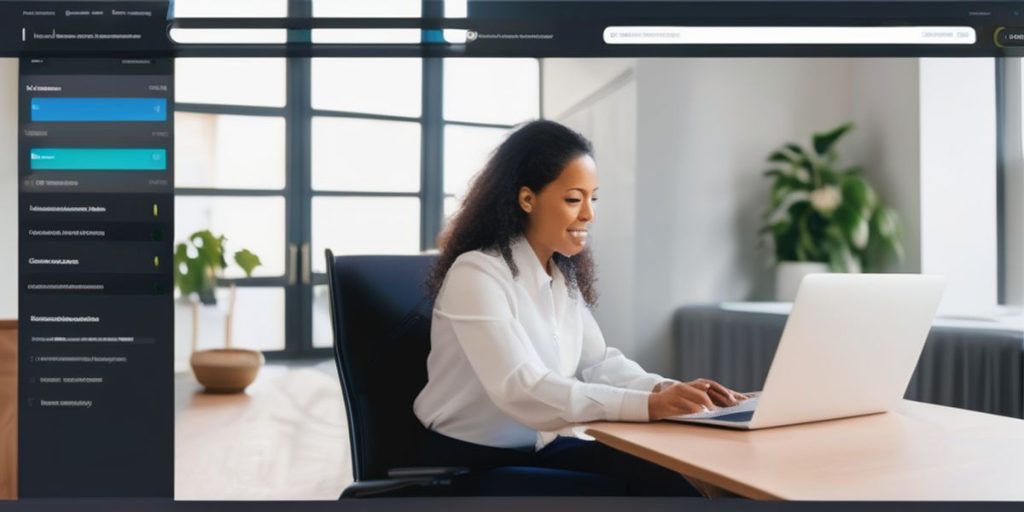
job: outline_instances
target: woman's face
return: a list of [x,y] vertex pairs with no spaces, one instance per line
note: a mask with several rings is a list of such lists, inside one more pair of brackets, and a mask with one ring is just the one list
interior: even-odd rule
[[525,234],[534,250],[538,252],[542,259],[555,251],[567,257],[580,253],[585,248],[588,238],[588,228],[595,218],[594,203],[597,199],[598,179],[595,161],[588,154],[572,160],[562,171],[556,180],[551,182],[538,192],[532,191],[527,187],[521,187],[519,198],[520,206],[527,212],[529,219]]

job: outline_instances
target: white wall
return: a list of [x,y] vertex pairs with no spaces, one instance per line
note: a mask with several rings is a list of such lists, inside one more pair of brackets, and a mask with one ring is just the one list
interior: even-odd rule
[[[603,188],[593,235],[602,295],[597,315],[607,339],[652,371],[672,374],[675,361],[674,348],[670,342],[672,313],[681,305],[769,297],[771,286],[768,252],[758,247],[758,230],[770,183],[760,173],[766,168],[765,157],[783,141],[806,139],[811,132],[831,128],[848,117],[850,68],[844,61],[809,59],[648,59],[634,61],[560,60],[544,61],[544,115],[565,122],[594,139]],[[583,77],[599,77],[603,82],[587,84]]]
[[18,59],[0,59],[0,319],[15,319],[17,315],[17,202],[18,196],[17,183],[17,116],[18,96],[17,92],[18,66]]
[[[939,314],[992,316],[997,304],[996,181],[996,156],[995,75],[993,59],[858,59],[853,63],[852,114],[859,127],[851,139],[850,153],[859,155],[868,177],[885,203],[900,212],[903,221],[906,261],[892,270],[944,274],[948,283]],[[1016,161],[1009,161],[1007,188],[1009,215],[1019,215],[1020,167]],[[1020,233],[1008,233],[1007,244],[1019,248]],[[914,141],[911,145],[893,141]],[[1008,272],[1015,267],[1008,261]]]
[[[672,314],[682,305],[737,300],[769,300],[774,286],[770,252],[757,235],[768,196],[769,181],[762,176],[766,156],[784,141],[807,144],[810,134],[853,119],[857,129],[840,144],[841,165],[861,165],[883,202],[900,212],[905,232],[906,260],[890,270],[949,274],[957,305],[943,305],[947,313],[990,308],[995,298],[994,178],[995,134],[993,60],[845,59],[549,59],[544,61],[544,115],[575,127],[595,141],[603,189],[594,238],[602,298],[597,314],[607,339],[653,371],[672,373],[676,358],[671,337]],[[977,185],[968,193],[957,189],[968,181]]]
[[849,67],[841,61],[813,59],[647,59],[638,63],[638,109],[637,246],[636,288],[643,291],[635,305],[635,331],[641,347],[638,358],[661,371],[671,371],[675,358],[671,334],[672,315],[679,305],[768,298],[772,288],[769,251],[760,246],[759,228],[768,197],[769,181],[762,176],[767,155],[785,141],[804,142],[810,133],[839,125],[848,115]]
[[[607,342],[630,355],[635,355],[639,349],[634,331],[635,278],[636,208],[636,85],[634,77],[635,60],[585,60],[557,59],[545,61],[544,105],[545,117],[556,119],[587,136],[594,145],[600,176],[599,200],[592,232],[592,249],[599,268],[599,289],[601,293],[595,314]],[[580,77],[590,77],[585,82]]]
[[946,289],[940,313],[991,316],[997,306],[996,161],[995,69],[993,59],[920,59],[921,232],[921,272],[947,275]]
[[883,203],[899,212],[906,235],[904,239],[905,258],[904,263],[892,262],[891,271],[920,272],[921,239],[913,235],[920,233],[921,219],[919,124],[920,112],[918,59],[886,59],[858,59],[851,61],[851,118],[857,125],[849,137],[848,153],[856,156],[856,162],[863,166],[865,177],[876,190]]
[[567,119],[575,110],[585,110],[603,98],[602,91],[607,92],[616,88],[615,84],[625,76],[632,76],[637,59],[567,59],[542,59],[543,81],[541,85],[542,95],[542,117],[550,119]]
[[1005,251],[1003,255],[1006,266],[1006,303],[1020,310],[1024,303],[1024,200],[1024,161],[1021,157],[1024,153],[1024,97],[1024,69],[1020,58],[1006,58],[1004,62],[1006,69],[1006,86],[1005,126],[1008,131],[1017,135],[1013,140],[1007,140],[1003,149],[1004,161],[1004,185],[1003,196],[1005,228]]

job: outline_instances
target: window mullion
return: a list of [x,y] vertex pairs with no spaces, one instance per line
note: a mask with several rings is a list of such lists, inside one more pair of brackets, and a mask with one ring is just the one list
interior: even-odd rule
[[[287,105],[286,109],[287,137],[287,180],[286,191],[289,256],[293,253],[297,255],[297,260],[288,263],[296,266],[294,273],[297,279],[295,283],[286,287],[287,328],[286,353],[298,356],[309,353],[312,346],[311,337],[311,288],[302,282],[303,266],[309,264],[309,260],[303,261],[303,249],[310,246],[310,149],[309,134],[311,121],[310,86],[310,62],[308,58],[290,57],[287,61]],[[309,17],[311,13],[311,0],[289,0],[288,16],[298,18]],[[308,31],[289,30],[289,40],[293,42],[308,40]]]
[[311,173],[311,139],[312,119],[311,96],[311,60],[307,58],[295,58],[297,76],[292,85],[297,89],[295,96],[297,102],[295,106],[296,142],[298,158],[295,163],[298,171],[294,174],[297,178],[296,189],[293,195],[296,205],[295,210],[299,216],[299,223],[296,230],[299,240],[300,258],[308,252],[308,256],[300,262],[299,284],[298,288],[300,309],[300,329],[292,332],[301,333],[301,354],[308,354],[312,349],[312,282],[304,282],[303,276],[312,276],[312,260],[319,256],[311,253],[312,241],[311,220],[312,200]]
[[444,197],[443,188],[443,149],[444,141],[443,118],[443,58],[425,58],[423,62],[422,140],[421,185],[421,235],[420,246],[422,250],[433,248],[442,226]]

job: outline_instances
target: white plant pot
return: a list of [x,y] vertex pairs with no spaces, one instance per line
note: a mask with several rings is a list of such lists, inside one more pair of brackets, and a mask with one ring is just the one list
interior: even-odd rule
[[816,273],[825,273],[829,272],[829,268],[826,263],[816,262],[799,262],[786,261],[777,263],[776,268],[776,281],[775,286],[776,294],[776,300],[782,302],[793,302],[795,298],[801,282],[806,275]]

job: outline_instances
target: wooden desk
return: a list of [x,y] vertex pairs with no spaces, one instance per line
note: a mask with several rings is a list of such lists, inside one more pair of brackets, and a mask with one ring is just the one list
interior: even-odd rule
[[594,423],[586,431],[599,441],[730,492],[754,499],[819,500],[1024,500],[1024,420],[1016,419],[905,400],[895,412],[756,431],[739,431],[666,422],[652,423]]

